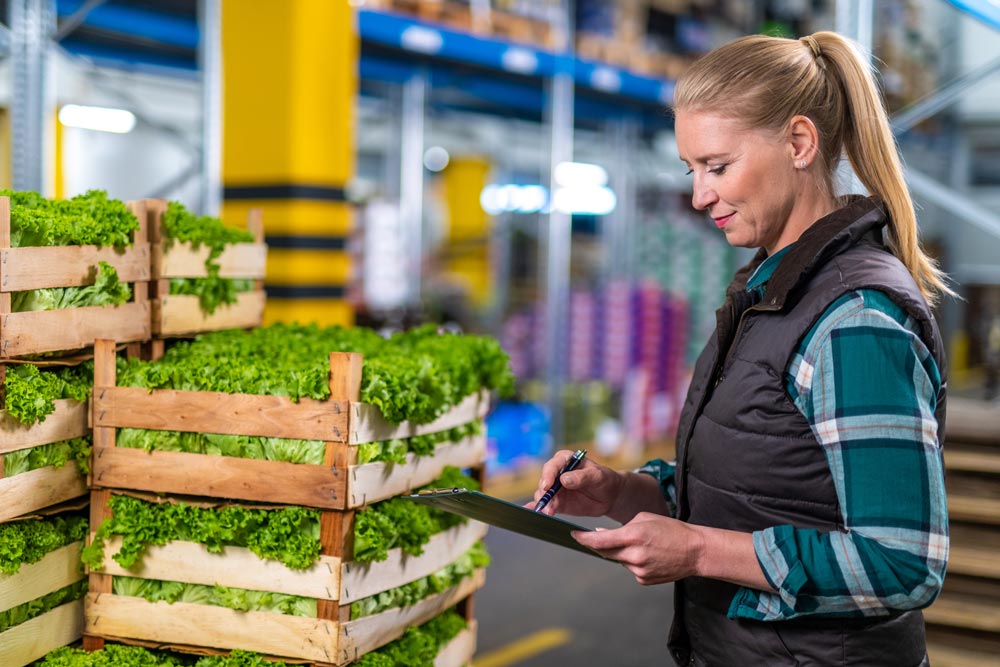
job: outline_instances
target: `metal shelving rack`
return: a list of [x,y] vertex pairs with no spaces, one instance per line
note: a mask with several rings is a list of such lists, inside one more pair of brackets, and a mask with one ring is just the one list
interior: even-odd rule
[[[422,134],[428,87],[456,70],[474,69],[483,79],[477,83],[479,96],[500,106],[510,103],[507,84],[524,90],[521,108],[540,112],[549,140],[548,180],[550,192],[556,191],[552,176],[556,164],[573,160],[573,133],[577,119],[582,114],[602,117],[616,138],[611,159],[615,166],[616,189],[625,194],[632,180],[628,156],[644,116],[660,115],[673,98],[673,82],[642,76],[623,69],[578,58],[572,51],[572,30],[567,2],[560,23],[552,27],[563,39],[562,49],[549,50],[467,33],[414,18],[381,11],[358,10],[358,27],[362,45],[361,78],[398,83],[402,88],[400,116],[402,175],[399,194],[407,226],[420,228],[419,210],[412,210],[422,196]],[[544,267],[544,335],[547,364],[545,376],[553,442],[561,446],[564,432],[561,407],[565,374],[560,362],[567,335],[570,280],[571,222],[569,214],[554,210],[546,214],[540,233],[540,266]],[[634,207],[623,206],[609,227],[610,272],[626,264],[628,230],[634,221]],[[494,88],[488,76],[504,81]]]

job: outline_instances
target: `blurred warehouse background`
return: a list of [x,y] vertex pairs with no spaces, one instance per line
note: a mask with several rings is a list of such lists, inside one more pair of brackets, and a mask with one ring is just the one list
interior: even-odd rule
[[[488,421],[490,474],[512,499],[534,487],[539,464],[556,448],[587,445],[597,457],[627,465],[669,452],[694,358],[713,328],[726,283],[750,253],[730,247],[716,228],[690,207],[691,182],[677,154],[669,106],[674,82],[694,58],[740,35],[762,32],[793,37],[833,29],[860,42],[878,70],[918,211],[923,242],[952,278],[961,299],[947,299],[937,312],[949,351],[951,396],[976,400],[971,424],[996,411],[1000,370],[1000,2],[984,0],[6,0],[0,14],[0,186],[65,198],[96,187],[121,200],[155,197],[182,201],[193,211],[242,221],[250,207],[262,208],[268,250],[266,323],[292,320],[396,329],[427,321],[499,338],[519,380],[516,399],[498,404]],[[939,665],[995,665],[1000,646],[1000,572],[995,559],[1000,521],[1000,455],[975,448],[1000,436],[980,431],[966,457],[945,462],[978,480],[949,498],[953,523],[969,538],[953,550],[954,593],[928,610]],[[483,627],[516,636],[532,630],[490,620],[513,617],[524,591],[493,589],[483,596]],[[485,651],[508,641],[506,635],[484,632]],[[495,660],[484,665],[536,663]],[[975,486],[969,505],[958,502]],[[666,609],[659,596],[647,606]]]

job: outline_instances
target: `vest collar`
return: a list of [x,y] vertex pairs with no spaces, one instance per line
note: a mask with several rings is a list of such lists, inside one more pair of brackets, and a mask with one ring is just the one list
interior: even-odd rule
[[[864,197],[854,195],[849,198],[847,205],[818,220],[805,231],[785,255],[767,283],[766,300],[757,308],[769,310],[781,310],[797,287],[804,285],[817,270],[831,259],[864,240],[882,246],[882,229],[889,220],[882,201],[878,196]],[[727,289],[727,295],[745,291],[748,280],[767,257],[767,252],[762,247],[749,263],[740,269]]]

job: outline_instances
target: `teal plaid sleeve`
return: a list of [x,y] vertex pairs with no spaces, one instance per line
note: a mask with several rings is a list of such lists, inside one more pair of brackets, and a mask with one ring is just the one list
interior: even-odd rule
[[936,598],[943,580],[949,545],[943,467],[934,411],[941,381],[937,365],[917,334],[919,325],[880,291],[863,290],[847,294],[832,305],[804,339],[786,372],[786,387],[793,401],[809,422],[828,460],[845,523],[844,531],[827,533],[780,524],[752,535],[758,562],[777,594],[741,588],[730,605],[729,616],[766,620],[783,620],[805,615],[864,617],[927,606]]
[[649,475],[657,479],[661,493],[667,504],[669,516],[676,516],[676,503],[675,476],[676,464],[673,462],[667,462],[660,459],[655,459],[645,463],[634,471],[636,472]]

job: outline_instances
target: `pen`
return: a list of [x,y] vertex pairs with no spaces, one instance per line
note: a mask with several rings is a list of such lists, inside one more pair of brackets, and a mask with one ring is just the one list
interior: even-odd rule
[[583,449],[575,452],[572,456],[567,464],[559,474],[553,484],[538,501],[534,508],[534,512],[538,512],[546,506],[555,494],[562,486],[560,481],[561,475],[574,470],[586,455],[587,450]]

